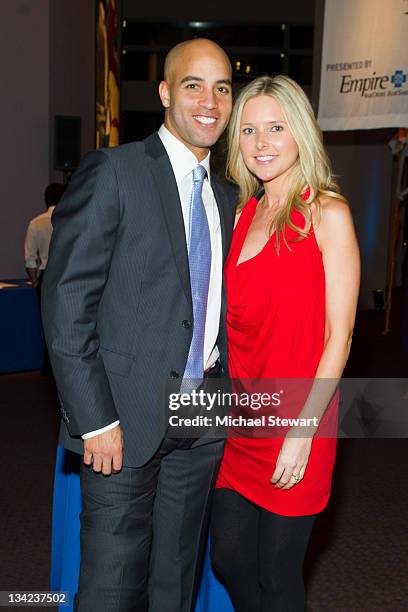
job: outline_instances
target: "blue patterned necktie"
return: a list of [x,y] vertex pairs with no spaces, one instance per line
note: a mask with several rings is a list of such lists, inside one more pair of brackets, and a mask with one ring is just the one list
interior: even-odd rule
[[193,330],[193,335],[189,351],[182,387],[182,392],[190,392],[202,383],[204,371],[204,341],[211,263],[211,246],[210,235],[207,217],[202,197],[203,182],[206,175],[206,169],[200,164],[193,169],[193,188],[190,201],[189,236],[188,245],[188,252],[194,323]]

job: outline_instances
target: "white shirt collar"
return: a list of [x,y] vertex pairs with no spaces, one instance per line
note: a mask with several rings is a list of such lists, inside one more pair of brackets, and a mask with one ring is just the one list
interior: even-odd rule
[[210,181],[210,152],[200,163],[195,156],[179,139],[177,139],[163,124],[158,131],[158,134],[169,157],[175,177],[178,186],[184,178],[189,175],[196,166],[199,163],[206,169],[208,178]]

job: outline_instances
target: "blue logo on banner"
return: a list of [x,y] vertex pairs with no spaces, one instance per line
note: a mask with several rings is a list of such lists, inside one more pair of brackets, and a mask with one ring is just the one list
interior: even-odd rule
[[395,88],[400,88],[405,83],[407,79],[407,75],[402,71],[404,70],[396,70],[394,74],[391,77],[391,81],[393,84]]

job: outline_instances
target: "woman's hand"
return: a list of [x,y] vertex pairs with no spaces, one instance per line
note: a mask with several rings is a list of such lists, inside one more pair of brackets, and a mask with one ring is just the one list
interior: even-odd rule
[[271,482],[277,489],[287,490],[291,488],[303,479],[309,458],[313,438],[289,437],[287,435],[282,445],[277,461],[275,470],[272,476]]

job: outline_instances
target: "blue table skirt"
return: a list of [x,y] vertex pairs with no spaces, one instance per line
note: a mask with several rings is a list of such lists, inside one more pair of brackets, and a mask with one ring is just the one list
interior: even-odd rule
[[8,280],[4,282],[17,285],[17,287],[0,289],[0,373],[7,373],[39,369],[43,368],[44,354],[44,341],[37,295],[36,291],[24,280]]
[[[77,590],[80,560],[80,546],[79,539],[80,525],[79,516],[82,504],[80,488],[79,473],[81,457],[58,446],[55,474],[52,531],[52,556],[50,584],[50,589],[54,591],[68,591],[70,595],[70,606],[61,608],[61,611],[69,612],[73,611],[73,597]],[[234,610],[226,591],[213,574],[210,563],[208,545],[207,546],[202,575],[195,612],[233,612]]]

